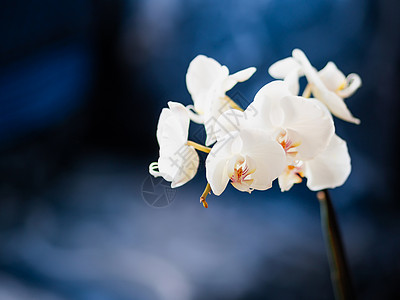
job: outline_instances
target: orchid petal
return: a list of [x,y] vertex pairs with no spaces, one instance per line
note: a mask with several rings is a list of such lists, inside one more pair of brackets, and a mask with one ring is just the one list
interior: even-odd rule
[[173,188],[181,186],[191,180],[196,174],[198,169],[199,163],[199,157],[196,151],[193,147],[186,147],[183,151],[178,154],[182,157],[182,163],[179,170],[176,174],[171,184],[172,189]]
[[250,67],[245,69],[228,76],[223,82],[222,85],[222,90],[225,92],[231,90],[238,82],[242,82],[247,80],[255,73],[256,69],[255,67]]
[[289,165],[284,172],[278,177],[278,181],[280,188],[282,192],[289,191],[292,187],[294,184],[303,182],[302,181],[302,177],[301,179],[300,175],[295,172],[292,171],[294,170],[289,169]]
[[305,75],[312,87],[312,91],[315,97],[321,101],[326,105],[333,115],[346,121],[351,122],[356,124],[360,124],[360,120],[354,117],[349,110],[341,97],[336,94],[328,89],[323,82],[319,76],[316,70],[313,68],[308,59],[302,51],[298,49],[294,49],[292,53],[293,57],[301,64],[304,70]]
[[228,137],[226,140],[220,141],[215,144],[207,157],[206,162],[206,177],[209,184],[210,182],[211,189],[215,195],[219,196],[225,189],[229,181],[227,166],[228,160],[232,157],[231,148],[232,144],[234,140],[234,137]]
[[214,131],[217,140],[221,140],[223,138],[227,135],[240,130],[240,128],[244,127],[247,120],[245,113],[235,109],[230,109],[225,112],[219,116],[214,126]]
[[344,75],[337,67],[333,62],[328,62],[326,66],[321,70],[317,73],[324,84],[329,90],[334,92],[338,90],[342,85],[346,84],[346,78]]
[[304,52],[299,49],[294,49],[292,52],[292,56],[300,63],[303,69],[305,75],[310,84],[314,85],[318,90],[321,90],[326,89],[325,85],[319,77],[316,69],[313,67],[304,53]]
[[295,70],[291,72],[284,78],[284,82],[287,83],[289,91],[294,95],[298,95],[300,87],[299,86],[299,71],[297,70]]
[[179,169],[171,163],[170,157],[160,156],[158,160],[158,167],[159,171],[158,174],[160,174],[156,177],[162,176],[166,181],[172,182],[174,178],[175,175]]
[[285,129],[290,140],[300,143],[297,147],[300,159],[310,159],[317,155],[321,151],[325,150],[335,130],[332,118],[328,110],[315,99],[308,99],[296,96],[287,96],[280,100],[279,105],[284,113],[284,117],[281,124],[275,124],[275,125]]
[[350,74],[346,77],[347,86],[344,89],[337,91],[337,93],[340,97],[345,98],[350,97],[360,86],[361,88],[362,82],[360,76],[354,73]]
[[351,171],[351,160],[348,151],[346,142],[334,134],[327,149],[313,159],[305,162],[305,169],[304,173],[307,178],[307,185],[311,191],[316,191],[329,188],[334,188],[343,185],[347,179]]
[[206,105],[209,100],[208,95],[210,90],[216,82],[221,81],[229,75],[229,70],[225,66],[221,66],[217,61],[211,58],[207,57],[203,55],[199,55],[193,59],[189,65],[186,76],[186,82],[187,88],[192,97],[194,103],[195,109],[198,113],[203,113]]
[[181,148],[178,152],[171,156],[160,156],[158,163],[159,173],[163,176],[166,181],[171,181],[171,187],[173,188],[181,186],[189,181],[194,177],[197,172],[198,167],[199,163],[199,157],[197,153],[193,147],[186,146]]
[[251,67],[244,69],[235,73],[231,75],[229,75],[229,77],[237,82],[243,82],[247,80],[255,73],[257,69],[254,67]]
[[251,120],[253,127],[271,131],[273,128],[273,123],[280,123],[283,118],[283,113],[279,105],[280,99],[287,96],[293,96],[289,90],[288,86],[285,82],[280,80],[276,80],[266,85],[259,90],[254,99],[253,103],[251,103],[245,112],[250,116],[252,114]]
[[269,134],[265,131],[257,129],[243,129],[240,134],[243,146],[241,152],[243,156],[249,157],[249,169],[256,169],[252,177],[254,180],[251,186],[253,189],[262,190],[266,190],[272,186],[272,181],[276,179],[283,171],[286,165],[286,155],[282,148],[276,141],[272,140]]
[[292,95],[289,90],[288,87],[287,83],[281,80],[276,80],[267,84],[260,89],[255,96],[254,101],[255,102],[263,102],[276,101],[286,96],[290,96]]
[[188,135],[188,131],[190,122],[188,116],[188,111],[181,103],[170,101],[168,103],[169,109],[170,107],[171,112],[179,122],[180,124],[179,128],[181,128],[185,133],[185,137],[186,139]]
[[224,99],[220,97],[212,101],[208,107],[204,115],[204,124],[206,132],[206,136],[207,135],[205,144],[208,146],[214,143],[217,139],[217,129],[215,127],[220,116],[222,114],[226,111],[231,109],[228,102]]
[[356,124],[360,124],[360,120],[354,117],[348,108],[343,99],[333,92],[326,89],[322,90],[317,90],[313,89],[313,94],[319,99],[326,105],[333,115],[343,120]]
[[213,84],[218,75],[221,71],[221,65],[217,61],[212,58],[202,55],[198,55],[193,59],[189,65],[186,76],[186,82],[189,93],[193,96],[194,95],[202,94],[206,90]]
[[187,105],[186,108],[189,115],[190,119],[191,120],[196,123],[199,124],[203,124],[204,122],[204,116],[202,115],[197,114],[193,105]]
[[169,109],[165,108],[162,111],[159,118],[157,129],[157,139],[160,146],[160,150],[169,154],[173,154],[182,144],[186,143],[188,135],[189,124],[190,122],[188,113],[186,109],[182,104],[175,102],[170,101],[168,104],[170,108]]
[[290,57],[283,59],[276,62],[269,67],[268,72],[273,78],[279,79],[283,79],[291,73],[296,70],[299,70],[301,66],[300,65],[294,58]]

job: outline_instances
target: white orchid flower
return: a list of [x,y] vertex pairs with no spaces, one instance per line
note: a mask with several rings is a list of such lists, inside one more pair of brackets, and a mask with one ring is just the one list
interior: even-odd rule
[[341,71],[338,70],[336,66],[332,62],[327,64],[325,68],[319,72],[318,72],[313,68],[305,54],[300,49],[295,49],[292,53],[293,57],[300,63],[307,79],[311,86],[311,89],[315,97],[323,102],[333,114],[339,118],[352,123],[360,124],[360,120],[354,117],[346,105],[343,99],[353,94],[361,85],[361,78],[356,74],[350,74],[346,79]]
[[311,90],[315,97],[326,105],[333,115],[339,118],[352,123],[359,124],[361,121],[353,116],[347,107],[343,99],[351,96],[361,85],[361,78],[356,74],[351,74],[346,77],[336,66],[333,62],[329,62],[319,73],[310,63],[304,52],[296,48],[292,53],[292,57],[286,58],[275,63],[268,70],[271,76],[278,79],[284,79],[288,84],[292,93],[297,95],[299,91],[299,77],[306,75],[309,85],[304,94],[308,94]]
[[[216,123],[215,130],[218,141],[209,154],[215,154],[206,163],[208,180],[214,193],[222,193],[230,179],[235,187],[240,190],[265,189],[271,186],[272,180],[283,173],[284,169],[289,165],[293,165],[301,160],[308,160],[315,157],[326,149],[334,133],[334,124],[330,113],[320,102],[314,99],[306,99],[292,95],[287,84],[282,81],[275,81],[263,87],[256,95],[253,103],[243,112],[232,110],[227,111],[220,116]],[[254,137],[250,142],[262,144],[266,148],[264,156],[275,159],[264,165],[267,169],[275,171],[282,170],[281,174],[273,172],[269,177],[263,174],[265,180],[263,188],[252,187],[253,171],[252,164],[257,163],[252,157],[245,159],[243,154],[236,154],[239,152],[237,144],[241,145],[241,141],[247,138],[246,134]],[[282,157],[283,152],[284,164],[282,169]],[[259,154],[258,159],[262,159],[263,155]],[[275,156],[268,153],[275,152]],[[234,142],[236,138],[240,142]],[[233,166],[237,166],[236,170]]]
[[225,94],[239,82],[247,81],[255,72],[256,68],[252,67],[245,69],[230,75],[227,67],[222,65],[212,58],[207,57],[203,55],[197,55],[191,62],[188,68],[186,76],[186,82],[187,88],[193,100],[194,105],[187,106],[191,120],[197,123],[204,124],[207,136],[206,143],[207,146],[213,144],[216,140],[214,129],[215,122],[222,113],[232,107],[237,107],[233,101]]
[[212,190],[215,195],[220,195],[225,189],[229,181],[237,190],[250,192],[255,189],[258,190],[265,190],[271,187],[273,182],[282,172],[286,165],[285,153],[280,145],[270,137],[266,131],[258,129],[252,129],[246,128],[242,129],[238,128],[238,131],[232,131],[220,138],[213,147],[206,160],[206,176]]
[[297,161],[294,163],[287,166],[285,171],[279,176],[278,181],[282,191],[287,191],[296,183],[301,183],[303,177],[307,177],[307,185],[310,190],[315,191],[321,190],[329,188],[334,188],[343,185],[347,179],[351,171],[351,160],[348,151],[346,142],[336,135],[334,135],[331,140],[326,150],[319,154],[313,159],[306,161]]
[[[321,186],[331,187],[343,184],[349,173],[347,172],[349,164],[345,158],[349,156],[344,142],[334,135],[335,130],[332,116],[324,105],[316,99],[299,97],[291,95],[288,84],[283,81],[274,81],[263,87],[256,95],[254,101],[245,112],[251,109],[259,113],[246,124],[260,128],[266,128],[282,147],[286,153],[287,163],[284,171],[278,179],[282,192],[288,190],[296,183],[300,183],[303,177],[309,177],[307,183],[309,188],[314,190]],[[340,159],[343,159],[343,169],[339,169]],[[326,167],[326,173],[323,177],[320,171]],[[318,178],[322,179],[320,183],[315,183]],[[339,154],[333,153],[339,150]]]
[[197,172],[199,161],[199,157],[194,148],[188,145],[188,132],[190,120],[188,111],[182,104],[175,102],[168,102],[169,108],[163,109],[159,118],[157,130],[157,138],[160,149],[158,162],[154,162],[150,164],[149,169],[150,174],[156,177],[162,176],[166,181],[170,181],[172,188],[181,186],[193,178]]
[[287,154],[288,161],[303,160],[311,159],[327,148],[329,142],[335,131],[333,120],[331,115],[324,105],[315,99],[308,99],[301,97],[292,95],[286,82],[277,80],[265,85],[256,95],[254,100],[247,109],[245,113],[252,111],[258,112],[255,116],[249,119],[248,125],[253,127],[262,128],[269,131],[270,135],[280,144]]

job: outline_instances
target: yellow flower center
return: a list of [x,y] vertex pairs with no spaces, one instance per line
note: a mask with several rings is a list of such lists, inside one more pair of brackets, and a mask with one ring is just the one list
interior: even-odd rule
[[298,152],[296,149],[296,147],[300,146],[301,142],[299,141],[295,142],[290,139],[287,135],[286,132],[283,131],[278,135],[277,140],[278,142],[282,147],[287,155],[294,156],[295,156],[299,153]]
[[339,86],[336,90],[336,92],[343,90],[347,85],[348,84],[346,80],[345,81],[344,80],[340,86],[339,84]]
[[244,160],[238,160],[235,165],[234,169],[233,174],[231,174],[230,178],[233,184],[235,183],[239,183],[240,184],[245,183],[249,185],[255,180],[248,177],[255,172],[255,168],[254,170],[250,170],[247,164]]

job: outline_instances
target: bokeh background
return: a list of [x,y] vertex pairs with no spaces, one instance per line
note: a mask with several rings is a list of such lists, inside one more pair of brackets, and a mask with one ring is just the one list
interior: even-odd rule
[[[185,85],[185,74],[189,63],[198,53],[211,56],[235,71],[254,65],[259,69],[249,81],[237,85],[228,95],[246,107],[259,88],[271,80],[266,70],[276,60],[289,56],[293,48],[302,48],[319,70],[331,59],[345,74],[356,72],[363,78],[363,87],[347,101],[353,113],[363,121],[359,127],[335,119],[338,135],[347,140],[354,170],[345,185],[332,192],[357,292],[359,299],[400,299],[400,201],[396,187],[399,178],[400,46],[400,2],[385,0],[291,0],[238,1],[186,0],[101,0],[15,1],[5,0],[0,3],[0,299],[92,300],[303,299],[333,299],[328,265],[321,232],[318,201],[304,184],[297,185],[289,193],[281,193],[277,187],[248,195],[229,188],[221,197],[209,196],[209,209],[203,209],[198,200],[205,185],[204,165],[193,181],[171,192],[165,182],[152,180],[147,173],[149,163],[158,159],[158,148],[155,133],[159,113],[170,99],[190,105],[191,101]],[[204,138],[196,125],[191,133],[192,139],[201,142]],[[154,194],[161,202],[151,205]]]

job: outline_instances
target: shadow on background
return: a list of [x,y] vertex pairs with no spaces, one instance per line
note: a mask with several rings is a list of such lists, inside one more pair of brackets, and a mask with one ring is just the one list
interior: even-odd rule
[[[332,192],[344,238],[359,299],[398,299],[400,235],[399,201],[396,191],[399,110],[400,3],[393,1],[333,0],[293,1],[180,1],[176,0],[64,1],[3,1],[0,8],[0,299],[172,299],[333,299],[328,267],[319,222],[319,208],[314,193],[307,191],[305,185],[298,185],[288,193],[281,193],[277,187],[265,192],[255,192],[250,196],[230,188],[220,197],[210,196],[207,211],[197,201],[205,185],[204,163],[195,180],[176,190],[170,190],[165,182],[153,180],[147,173],[148,164],[159,157],[155,133],[159,113],[169,99],[189,104],[191,100],[185,85],[185,75],[189,62],[198,54],[210,55],[234,71],[255,65],[258,70],[250,80],[236,86],[229,94],[245,107],[263,85],[272,80],[267,73],[268,67],[277,60],[289,56],[293,47],[303,49],[318,70],[332,59],[345,74],[356,72],[363,78],[363,87],[347,102],[351,110],[362,122],[359,127],[335,119],[338,134],[347,140],[354,170],[345,185]],[[190,134],[201,143],[204,139],[196,125]]]

